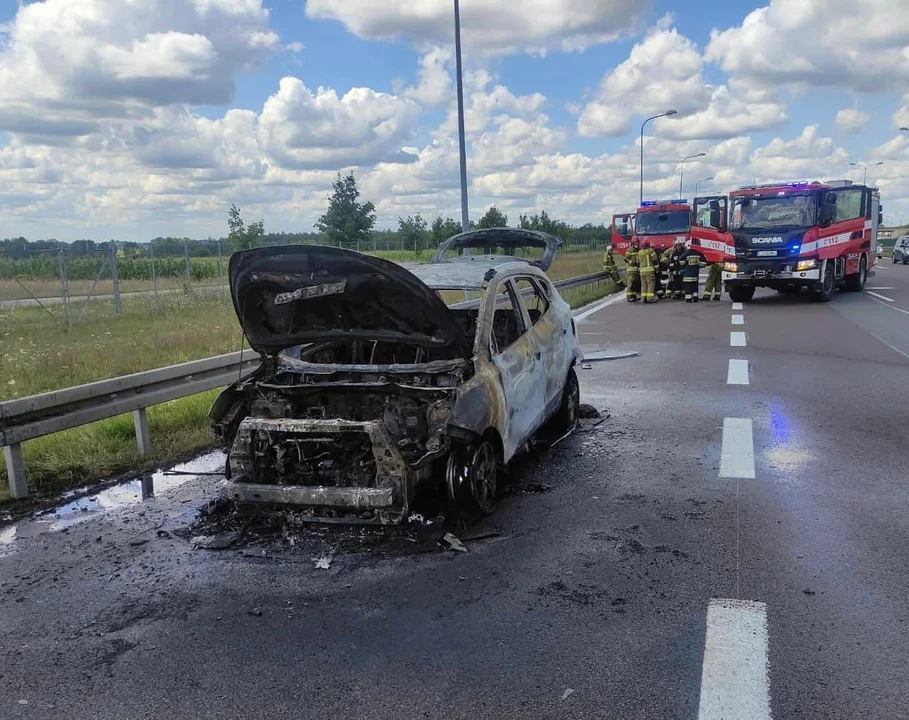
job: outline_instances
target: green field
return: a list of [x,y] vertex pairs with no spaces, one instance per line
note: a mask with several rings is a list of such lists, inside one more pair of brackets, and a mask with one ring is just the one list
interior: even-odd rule
[[[210,294],[161,296],[157,305],[148,297],[124,300],[122,317],[115,317],[111,301],[92,302],[81,322],[67,330],[41,308],[0,309],[0,401],[240,350],[241,330],[226,292]],[[119,417],[27,442],[23,447],[33,489],[49,493],[77,485],[97,481],[126,470],[139,469],[212,444],[206,412],[215,394],[207,393],[149,409],[154,456],[142,460],[137,456],[131,416]],[[550,269],[554,280],[600,271],[601,253],[561,254]],[[565,299],[575,307],[614,291],[611,282],[565,292]],[[0,498],[5,497],[5,468],[0,468]]]

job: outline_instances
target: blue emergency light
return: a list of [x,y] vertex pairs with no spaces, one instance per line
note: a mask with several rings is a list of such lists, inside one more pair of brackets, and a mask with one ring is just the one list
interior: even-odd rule
[[687,199],[671,199],[673,200],[653,201],[646,201],[642,202],[641,207],[650,207],[664,205],[687,204]]

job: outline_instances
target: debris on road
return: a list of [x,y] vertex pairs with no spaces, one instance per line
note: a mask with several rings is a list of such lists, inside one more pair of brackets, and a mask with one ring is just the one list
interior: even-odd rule
[[527,494],[538,494],[552,492],[552,486],[541,482],[531,483],[523,486],[521,491]]
[[463,544],[456,536],[449,532],[444,535],[442,539],[449,544],[451,550],[464,553],[468,552],[467,548]]
[[190,542],[193,547],[197,549],[217,550],[226,549],[230,547],[241,538],[239,532],[223,532],[209,536],[199,535],[192,538]]
[[578,412],[578,417],[582,419],[595,419],[601,417],[601,413],[593,406],[589,404],[583,403],[579,405]]
[[575,692],[575,690],[571,688],[567,688],[563,693],[561,697],[561,701],[564,701],[571,695]]
[[328,570],[330,567],[333,560],[334,554],[334,550],[330,550],[323,553],[317,560],[315,564],[315,569],[321,569]]
[[252,616],[259,617],[263,616],[263,610],[259,607],[255,607],[250,610],[248,614]]
[[598,362],[630,358],[639,356],[638,351],[631,351],[615,353],[606,351],[597,351],[595,352],[585,352],[583,359],[584,364],[588,364],[592,362]]

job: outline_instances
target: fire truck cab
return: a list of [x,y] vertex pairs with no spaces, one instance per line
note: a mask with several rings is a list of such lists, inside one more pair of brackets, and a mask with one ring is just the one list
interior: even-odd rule
[[677,238],[687,241],[691,240],[693,246],[704,254],[708,262],[724,262],[727,242],[725,234],[728,202],[725,196],[696,197],[692,206],[686,199],[644,202],[635,214],[619,214],[613,216],[612,233],[613,247],[624,256],[635,237],[638,241],[648,240],[659,254],[673,246]]
[[746,186],[730,193],[731,212],[723,277],[727,291],[733,301],[744,302],[751,300],[757,287],[769,287],[781,292],[799,291],[806,287],[818,301],[828,302],[837,288],[861,292],[868,277],[872,276],[877,254],[877,232],[882,220],[879,191],[875,188],[855,184],[847,180],[826,182],[796,182]]

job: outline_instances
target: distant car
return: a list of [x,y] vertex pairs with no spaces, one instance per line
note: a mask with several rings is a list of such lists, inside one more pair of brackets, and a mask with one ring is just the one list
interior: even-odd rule
[[905,264],[909,263],[909,235],[899,238],[895,243],[892,254],[892,261],[894,264],[899,263]]
[[[562,241],[548,234],[501,227],[459,234],[441,245],[432,263],[406,268],[383,259],[337,248],[305,245],[254,249],[232,255],[228,275],[235,310],[251,347],[264,359],[259,370],[226,389],[216,400],[209,417],[229,451],[222,496],[234,501],[239,509],[258,513],[295,508],[304,520],[394,525],[408,517],[418,490],[433,484],[453,501],[484,513],[493,510],[500,469],[541,429],[558,436],[572,429],[578,417],[579,389],[574,366],[582,356],[571,311],[545,273]],[[541,260],[528,260],[509,254],[527,245],[544,248]],[[470,294],[478,298],[447,307],[440,293],[458,290],[450,300]],[[468,247],[487,254],[461,255]]]

